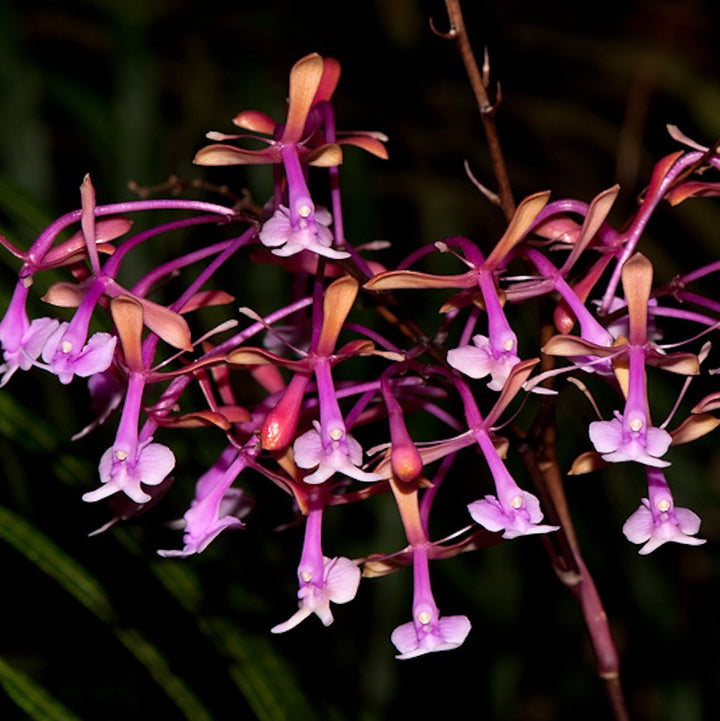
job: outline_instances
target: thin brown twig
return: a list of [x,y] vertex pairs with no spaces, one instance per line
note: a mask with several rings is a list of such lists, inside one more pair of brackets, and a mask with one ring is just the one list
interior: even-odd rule
[[[554,399],[546,397],[531,430],[518,444],[518,449],[534,482],[550,520],[560,526],[556,539],[544,538],[544,544],[559,579],[571,592],[580,606],[595,652],[598,674],[602,681],[613,717],[617,721],[629,721],[629,714],[620,683],[619,658],[602,602],[592,577],[583,560],[570,515],[557,456]],[[450,26],[448,33],[435,33],[456,42],[468,75],[477,102],[487,139],[493,167],[498,185],[498,193],[494,194],[480,186],[481,192],[499,204],[508,220],[512,217],[515,209],[511,188],[494,118],[500,98],[499,89],[495,106],[491,103],[487,91],[489,84],[489,62],[486,50],[482,73],[478,67],[465,26],[459,0],[445,0]],[[543,324],[543,333],[552,333],[551,324]],[[552,359],[545,358],[543,363],[552,363]]]
[[[544,537],[544,544],[558,578],[573,595],[581,609],[594,650],[598,675],[602,682],[614,721],[629,721],[630,717],[620,681],[620,661],[603,604],[591,574],[584,562],[569,511],[557,455],[556,439],[557,431],[553,396],[544,396],[541,406],[530,431],[520,443],[518,450],[534,482],[550,520],[560,526],[556,539]],[[551,323],[542,326],[543,344],[554,332]],[[545,356],[544,364],[552,364],[552,359]]]
[[500,142],[494,117],[501,97],[499,87],[495,104],[491,103],[487,90],[489,83],[489,58],[486,50],[482,73],[478,66],[465,25],[459,0],[445,0],[450,26],[449,32],[443,33],[437,31],[431,21],[431,27],[439,36],[455,41],[467,73],[471,87],[476,99],[487,141],[492,164],[498,187],[499,204],[507,220],[511,218],[515,210],[515,205],[505,161]]

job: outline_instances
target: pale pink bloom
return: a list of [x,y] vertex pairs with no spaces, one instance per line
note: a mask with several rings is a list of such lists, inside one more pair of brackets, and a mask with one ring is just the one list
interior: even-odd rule
[[508,503],[503,504],[495,496],[487,495],[483,499],[471,503],[467,506],[471,516],[476,522],[491,532],[503,531],[503,537],[507,539],[515,538],[520,536],[550,532],[558,530],[557,526],[539,524],[543,517],[538,499],[532,494],[519,489]]
[[349,434],[343,433],[342,437],[324,444],[319,422],[313,421],[314,429],[306,432],[296,439],[293,447],[295,463],[301,468],[305,469],[318,468],[315,472],[305,477],[304,482],[312,484],[318,484],[328,480],[335,472],[340,473],[360,481],[371,482],[383,479],[380,474],[367,472],[361,469],[363,454],[362,446]]
[[61,383],[66,384],[70,383],[75,375],[82,377],[88,377],[107,370],[111,364],[113,359],[117,338],[109,333],[101,332],[95,333],[82,345],[75,340],[75,334],[66,334],[70,327],[69,322],[62,322],[47,340],[42,351],[42,359],[48,366],[48,370],[57,375]]
[[[639,420],[635,421],[640,427],[635,431],[625,423],[623,417],[619,412],[615,412],[615,418],[609,421],[596,421],[590,424],[589,433],[591,441],[604,460],[613,463],[628,461],[634,461],[648,466],[661,467],[668,467],[670,463],[661,459],[671,444],[672,438],[668,432],[659,428],[647,425]],[[639,414],[633,417],[641,419]]]
[[175,457],[171,450],[162,444],[154,443],[149,439],[137,446],[136,454],[131,458],[127,453],[115,450],[114,446],[106,450],[99,463],[99,474],[102,485],[93,491],[83,494],[82,499],[87,502],[94,502],[123,491],[131,500],[141,504],[150,501],[152,497],[142,489],[142,485],[153,486],[159,485],[175,467]]
[[491,381],[487,384],[489,389],[498,391],[502,389],[512,369],[519,361],[516,351],[516,344],[509,350],[494,352],[488,337],[478,334],[473,337],[473,345],[465,345],[448,351],[447,358],[449,364],[455,369],[472,378],[478,379],[491,375]]
[[649,554],[665,543],[672,542],[688,545],[700,545],[706,543],[705,539],[695,538],[701,524],[701,518],[690,509],[670,507],[661,511],[656,508],[654,513],[651,509],[649,500],[644,498],[640,506],[627,520],[623,526],[623,533],[630,542],[638,544],[645,544],[638,550],[641,555]]
[[299,217],[297,222],[293,225],[289,208],[280,204],[271,217],[263,225],[258,235],[262,244],[272,249],[273,254],[282,257],[286,257],[307,250],[330,259],[342,259],[350,257],[349,253],[332,249],[333,233],[328,229],[332,221],[332,215],[326,209],[320,208],[315,209],[309,217]]
[[421,620],[408,622],[395,628],[391,635],[391,640],[400,653],[395,657],[403,660],[419,656],[428,653],[455,649],[463,643],[471,628],[471,624],[468,618],[463,615],[440,617],[428,610],[427,622],[423,624],[422,610],[418,616]]
[[317,582],[311,578],[306,581],[302,577],[298,593],[299,605],[298,611],[286,621],[271,628],[272,633],[282,633],[291,629],[313,614],[317,615],[325,626],[329,626],[334,620],[330,607],[331,602],[341,604],[351,601],[356,595],[361,576],[361,572],[357,565],[349,559],[344,557],[328,558],[323,556],[323,577]]

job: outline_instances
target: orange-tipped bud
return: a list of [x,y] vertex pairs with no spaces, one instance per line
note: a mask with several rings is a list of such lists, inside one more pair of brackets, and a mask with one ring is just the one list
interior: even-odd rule
[[409,483],[416,480],[421,474],[423,467],[422,459],[418,450],[408,436],[407,442],[397,446],[394,441],[391,453],[391,464],[394,474],[398,480],[405,483]]
[[267,415],[262,425],[260,435],[262,447],[266,450],[276,451],[281,450],[290,444],[295,436],[304,394],[310,379],[310,375],[303,375],[298,373],[293,376],[279,402]]
[[565,335],[570,334],[575,323],[575,318],[567,306],[564,301],[558,304],[553,314],[554,324],[559,333]]
[[407,429],[401,406],[391,391],[387,380],[383,379],[381,385],[382,394],[387,408],[392,448],[391,453],[391,464],[395,477],[401,482],[410,483],[416,480],[421,474],[423,467],[422,457],[412,440]]

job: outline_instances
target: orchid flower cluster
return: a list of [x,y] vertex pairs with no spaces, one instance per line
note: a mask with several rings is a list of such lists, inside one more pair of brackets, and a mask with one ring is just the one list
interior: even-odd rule
[[[508,539],[537,534],[546,539],[564,531],[552,498],[510,472],[508,461],[523,433],[515,422],[520,408],[559,400],[556,379],[595,384],[613,413],[590,423],[579,438],[578,457],[566,472],[576,475],[631,462],[642,469],[648,485],[622,530],[643,555],[668,542],[697,545],[701,518],[676,504],[669,482],[672,447],[693,441],[716,428],[720,391],[705,396],[676,423],[689,382],[700,373],[710,345],[690,350],[720,325],[720,302],[692,292],[691,282],[720,270],[720,260],[661,285],[655,284],[652,261],[643,253],[643,232],[658,205],[719,194],[720,155],[670,128],[679,149],[658,162],[633,217],[615,228],[608,219],[620,188],[605,189],[589,202],[537,192],[519,203],[500,239],[452,237],[418,248],[392,269],[382,264],[383,242],[354,246],[344,227],[340,175],[344,152],[364,151],[385,160],[387,138],[380,132],[342,132],[336,129],[332,100],[341,72],[337,61],[311,53],[291,67],[286,118],[279,123],[259,111],[242,111],[232,120],[240,133],[212,132],[194,160],[200,166],[272,165],[275,192],[262,207],[245,208],[175,197],[98,205],[89,175],[81,183],[80,208],[57,219],[24,251],[1,239],[20,264],[17,281],[0,326],[2,387],[18,372],[36,369],[54,374],[62,385],[85,378],[96,417],[78,438],[116,417],[115,441],[98,458],[99,484],[81,497],[88,503],[109,502],[113,516],[99,531],[130,518],[168,492],[184,471],[177,467],[173,446],[199,426],[217,429],[219,454],[197,481],[194,496],[181,522],[182,546],[158,551],[167,558],[202,553],[220,533],[252,523],[253,493],[242,472],[275,485],[279,504],[304,522],[304,545],[299,549],[297,611],[270,630],[283,634],[314,613],[326,627],[333,622],[332,606],[353,600],[361,580],[411,565],[414,579],[411,619],[390,635],[399,659],[459,647],[472,628],[466,615],[441,615],[431,587],[430,563]],[[408,545],[354,559],[343,555],[343,539],[323,539],[324,515],[381,494],[395,502]],[[269,263],[286,272],[289,298],[263,316],[236,297],[240,289],[219,287],[219,269],[250,262],[259,275]],[[474,448],[477,497],[456,510],[457,531],[441,539],[433,538],[430,519],[446,487],[465,474]],[[178,252],[130,283],[135,251],[175,232],[202,225],[210,242]],[[675,411],[658,426],[648,389],[655,367],[676,375],[680,389]],[[517,330],[516,309],[539,300],[553,309],[549,337],[530,338]],[[428,289],[447,291],[435,332],[420,328],[412,314],[412,296]],[[28,301],[35,282],[48,271],[68,275],[45,290],[46,316],[29,318]],[[431,274],[415,268],[440,254],[452,254],[461,267],[457,274]],[[207,330],[199,327],[198,311],[211,305],[227,308],[227,321]],[[412,437],[409,414],[445,429],[437,439]],[[685,339],[667,340],[662,321],[670,318],[692,328]],[[133,215],[163,212],[162,223],[134,233]],[[378,322],[370,328],[356,318],[370,308]],[[254,391],[249,402],[240,391],[250,385]]]

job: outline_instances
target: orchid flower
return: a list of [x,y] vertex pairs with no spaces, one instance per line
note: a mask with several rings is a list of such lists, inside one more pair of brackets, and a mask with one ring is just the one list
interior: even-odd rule
[[630,543],[643,544],[639,551],[641,555],[649,554],[665,543],[672,542],[688,545],[701,545],[706,541],[696,537],[701,523],[699,516],[688,509],[676,507],[671,493],[662,471],[656,468],[647,467],[648,485],[648,498],[643,498],[640,507],[628,518],[623,527],[623,532]]
[[467,505],[472,519],[491,532],[503,531],[503,538],[512,539],[520,536],[556,531],[559,527],[539,523],[544,519],[538,499],[532,494],[521,489],[508,471],[490,435],[492,425],[525,382],[538,360],[529,360],[518,363],[511,373],[495,405],[486,418],[481,415],[475,399],[466,383],[461,379],[455,379],[455,385],[461,397],[470,436],[475,440],[487,463],[494,482],[496,494],[484,497]]
[[652,265],[642,254],[638,253],[624,264],[622,278],[628,308],[629,328],[627,341],[621,338],[611,347],[596,345],[587,341],[569,336],[555,336],[543,348],[543,352],[551,355],[582,356],[612,360],[614,372],[625,397],[624,412],[614,411],[614,419],[592,422],[589,427],[590,440],[603,460],[609,463],[631,461],[662,468],[670,464],[662,458],[672,442],[672,436],[663,429],[652,426],[647,392],[646,365],[655,365],[675,373],[691,376],[699,373],[698,357],[689,353],[666,354],[652,344],[648,337],[649,302],[653,275]]
[[471,624],[467,616],[461,615],[441,617],[432,593],[430,582],[427,545],[413,546],[413,565],[414,589],[412,610],[413,620],[395,628],[391,635],[391,640],[398,651],[396,658],[405,660],[429,653],[454,649],[462,645],[470,631]]
[[627,350],[627,372],[625,409],[622,415],[616,412],[616,417],[609,421],[598,421],[590,424],[589,431],[591,441],[604,460],[610,462],[635,461],[649,466],[662,467],[670,465],[661,458],[668,449],[672,440],[669,432],[651,425],[647,390],[645,360],[648,337],[647,325],[649,300],[652,281],[652,266],[642,255],[637,254],[625,263],[622,278],[628,307],[629,327]]
[[29,279],[20,279],[17,283],[5,315],[0,323],[0,344],[3,350],[3,363],[0,367],[1,378],[0,387],[4,386],[18,369],[27,371],[35,364],[49,338],[58,327],[59,321],[46,317],[29,320],[26,310],[26,304],[29,287]]
[[[314,112],[320,106],[327,103],[332,96],[340,76],[340,65],[334,58],[322,58],[318,53],[311,53],[295,63],[290,72],[287,116],[284,123],[279,124],[260,111],[242,111],[233,120],[233,124],[253,135],[231,135],[215,132],[208,133],[208,139],[222,141],[251,139],[263,141],[267,146],[259,150],[241,148],[223,143],[206,146],[197,153],[194,163],[215,166],[278,163],[283,162],[282,149],[289,146],[296,147],[302,163],[324,167],[339,165],[342,161],[342,152],[338,144],[346,144],[359,147],[381,158],[388,158],[384,143],[387,139],[382,133],[368,132],[340,133],[337,142],[327,143],[318,131],[321,120]],[[274,139],[262,138],[264,134]]]
[[245,527],[241,518],[250,511],[251,504],[241,489],[230,487],[247,463],[242,453],[231,445],[225,449],[216,463],[198,480],[194,500],[183,518],[184,538],[184,546],[183,550],[159,550],[158,554],[165,557],[184,557],[204,551],[219,534],[228,529]]
[[169,448],[161,444],[152,442],[151,432],[154,425],[150,423],[141,435],[139,431],[139,421],[144,391],[147,381],[141,345],[142,319],[142,307],[132,298],[116,298],[111,305],[111,309],[122,347],[124,358],[128,371],[128,379],[123,409],[113,445],[105,451],[100,460],[99,471],[102,486],[83,495],[85,502],[95,502],[119,492],[123,493],[136,503],[142,504],[150,501],[153,497],[142,486],[157,486],[164,482],[175,466],[175,456]]
[[472,502],[467,506],[472,519],[488,530],[494,532],[503,531],[503,538],[511,539],[521,536],[552,532],[558,530],[558,526],[541,524],[543,517],[539,501],[534,495],[520,488],[510,474],[486,432],[480,429],[475,432],[476,439],[484,455],[492,474],[496,490],[496,495],[486,495],[483,499]]
[[548,200],[548,193],[538,193],[525,199],[520,203],[505,232],[486,260],[477,248],[467,239],[454,239],[464,252],[466,264],[471,268],[464,274],[447,276],[428,274],[409,270],[389,271],[378,274],[365,283],[365,289],[378,291],[406,288],[444,288],[479,289],[483,305],[488,317],[488,335],[476,334],[473,338],[473,345],[466,343],[448,351],[447,360],[452,367],[473,378],[491,377],[488,387],[492,390],[501,390],[512,368],[519,362],[517,337],[506,318],[495,282],[495,274],[498,266],[505,262],[514,248],[521,240]]
[[[390,479],[390,484],[409,544],[413,571],[413,593],[412,620],[395,628],[391,635],[391,640],[399,653],[396,658],[404,660],[428,653],[456,648],[463,643],[471,628],[470,620],[464,615],[441,617],[432,592],[429,571],[429,555],[433,546],[428,539],[427,515],[434,496],[433,490],[426,490],[423,499],[423,509],[421,513],[418,495],[419,478],[399,478],[393,474]],[[442,482],[443,470],[434,477],[434,490]],[[405,436],[405,432],[396,430],[394,436]],[[386,386],[386,394],[390,391]]]
[[294,461],[301,468],[308,470],[315,468],[314,472],[305,476],[304,482],[312,485],[324,483],[337,472],[364,482],[378,481],[383,477],[379,474],[362,471],[362,447],[348,432],[340,409],[330,367],[340,360],[356,354],[374,352],[373,344],[363,341],[352,341],[339,350],[334,350],[338,337],[357,295],[358,283],[347,275],[332,282],[325,290],[322,302],[322,312],[317,320],[315,337],[310,352],[301,360],[289,361],[257,348],[239,348],[228,355],[229,362],[242,364],[275,362],[296,372],[275,409],[269,412],[260,432],[262,442],[266,448],[277,450],[284,447],[294,435],[298,420],[301,402],[309,381],[309,371],[315,373],[320,419],[313,422],[313,428],[296,438],[293,445]]
[[304,545],[298,569],[299,588],[298,592],[299,608],[288,620],[271,628],[272,633],[283,633],[293,628],[314,613],[325,626],[329,626],[334,620],[330,606],[330,602],[341,604],[351,601],[356,595],[360,580],[361,572],[357,565],[347,558],[342,557],[328,558],[322,554],[321,539],[322,518],[323,512],[321,508],[311,509],[307,516]]
[[123,411],[114,444],[103,453],[99,463],[100,487],[83,495],[83,500],[87,502],[95,502],[119,492],[125,493],[130,499],[137,503],[147,503],[152,497],[141,486],[156,486],[163,482],[175,466],[175,457],[171,450],[162,444],[152,442],[152,437],[140,438],[138,434],[138,419],[145,379],[136,374],[132,374],[129,380]]
[[96,332],[88,339],[88,327],[93,309],[105,284],[97,283],[85,297],[72,320],[59,324],[48,338],[42,352],[42,358],[46,368],[58,376],[61,383],[66,384],[70,383],[75,375],[82,377],[88,377],[107,370],[113,361],[117,337],[105,332]]
[[[265,140],[267,147],[260,150],[248,150],[225,144],[216,144],[205,147],[197,153],[194,162],[201,165],[233,165],[275,163],[283,163],[287,182],[288,206],[278,203],[272,216],[264,224],[259,233],[260,243],[272,249],[274,256],[287,257],[306,250],[334,260],[350,258],[350,253],[331,248],[333,236],[329,228],[333,218],[327,210],[315,207],[308,189],[303,166],[310,165],[333,168],[342,163],[342,152],[337,142],[327,142],[316,130],[321,117],[311,113],[315,107],[328,101],[332,94],[339,78],[340,68],[337,62],[314,53],[299,60],[291,69],[287,119],[283,125],[278,125],[264,114],[254,111],[241,112],[232,122],[244,129],[276,136],[274,140]],[[361,133],[339,141],[359,146],[380,157],[387,157],[381,134]],[[212,133],[207,136],[215,140],[242,140],[247,136]],[[313,142],[320,135],[320,145]]]

